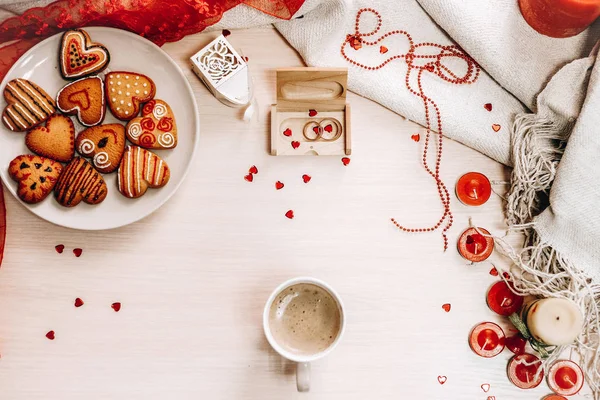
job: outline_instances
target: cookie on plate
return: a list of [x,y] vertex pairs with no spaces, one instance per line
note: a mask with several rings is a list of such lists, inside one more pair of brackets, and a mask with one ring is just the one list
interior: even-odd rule
[[93,76],[78,80],[68,84],[58,92],[56,104],[62,113],[71,115],[75,115],[81,124],[88,127],[97,125],[101,123],[105,116],[105,110],[106,108],[104,94],[104,84],[101,78],[97,76]]
[[109,107],[114,116],[121,120],[130,120],[134,118],[138,115],[140,108],[140,104],[147,102],[154,98],[156,90],[154,82],[148,77],[144,75],[131,72],[119,71],[107,73],[105,79],[106,100]]
[[56,114],[50,117],[44,127],[36,127],[27,133],[25,139],[26,146],[32,151],[38,155],[62,162],[69,162],[74,157],[74,150],[75,130],[72,120],[66,116]]
[[128,146],[122,159],[118,173],[118,189],[125,197],[132,198],[137,198],[141,196],[146,192],[148,188],[159,188],[164,186],[168,183],[170,176],[170,170],[167,164],[157,155],[147,150],[137,146]]
[[54,187],[60,175],[63,168],[61,164],[50,159],[34,155],[21,155],[11,161],[8,171],[11,178],[20,184],[17,190],[18,196],[25,202],[30,204],[37,203],[45,199]]
[[110,55],[107,49],[101,44],[92,42],[88,33],[81,29],[77,29],[67,31],[63,34],[60,49],[60,65],[61,75],[66,79],[72,80],[98,73],[108,66],[110,59]]
[[107,124],[89,128],[80,133],[77,137],[75,144],[77,150],[83,157],[92,158],[92,164],[99,172],[106,173],[110,173],[114,171],[118,168],[125,149],[125,129],[123,125],[117,124]]
[[163,100],[156,99],[150,101],[143,106],[142,111],[142,117],[135,118],[128,123],[126,130],[127,138],[134,144],[147,149],[168,149],[175,148],[177,144],[177,129],[173,113],[169,105]]
[[19,132],[28,130],[40,124],[45,121],[56,112],[56,108],[54,100],[42,89],[34,83],[25,79],[18,78],[8,82],[4,90],[4,96],[8,104],[5,108],[2,114],[2,119],[5,126],[10,130]]
[[95,170],[91,164],[81,157],[75,157],[64,169],[58,180],[54,189],[54,194],[56,199],[62,206],[69,207],[73,207],[77,205],[82,201],[92,205],[101,203],[106,198],[108,191],[107,186],[101,174]]

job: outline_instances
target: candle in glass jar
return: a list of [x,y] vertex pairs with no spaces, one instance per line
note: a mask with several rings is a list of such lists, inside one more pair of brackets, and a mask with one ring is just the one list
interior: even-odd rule
[[524,306],[521,312],[521,318],[527,326],[530,333],[536,340],[549,345],[567,345],[572,343],[578,337],[582,330],[583,324],[583,316],[578,306],[573,301],[563,298],[546,298],[532,301]]
[[463,204],[471,206],[480,206],[489,200],[492,191],[491,188],[491,184],[489,180],[485,175],[478,172],[470,172],[461,176],[457,182],[455,189],[457,197]]
[[516,386],[522,389],[531,389],[537,387],[543,381],[544,373],[541,360],[537,356],[527,353],[515,356],[509,361],[507,371],[509,380]]
[[516,312],[519,312],[523,304],[524,298],[514,293],[505,281],[500,281],[491,286],[486,297],[487,303],[490,309],[498,314],[505,316],[508,316]]
[[561,38],[574,36],[582,32],[600,16],[600,0],[519,0],[519,4],[521,12],[524,18],[531,27],[540,33],[550,37]]
[[550,389],[559,395],[570,396],[577,394],[583,386],[584,380],[584,374],[580,367],[575,362],[568,360],[558,360],[549,368],[547,380]]
[[472,227],[464,231],[461,235],[458,241],[457,246],[459,254],[466,259],[472,262],[480,262],[486,260],[492,254],[494,247],[494,242],[493,238],[484,236],[477,232],[477,230],[488,236],[490,233],[485,229],[480,227],[476,229]]
[[494,357],[502,352],[505,346],[505,336],[504,332],[497,324],[490,322],[483,322],[474,327],[469,336],[469,344],[472,350],[478,355],[482,357],[489,358]]

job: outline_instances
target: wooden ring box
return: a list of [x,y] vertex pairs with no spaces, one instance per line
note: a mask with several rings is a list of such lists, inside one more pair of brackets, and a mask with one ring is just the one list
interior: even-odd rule
[[[295,68],[278,69],[276,73],[277,85],[277,103],[271,106],[271,155],[351,155],[350,105],[346,103],[347,81],[347,68],[330,68],[301,67]],[[307,123],[319,122],[326,119],[333,119],[338,122],[342,130],[341,135],[335,140],[307,140],[303,132]],[[316,115],[310,117],[311,110],[316,111]]]

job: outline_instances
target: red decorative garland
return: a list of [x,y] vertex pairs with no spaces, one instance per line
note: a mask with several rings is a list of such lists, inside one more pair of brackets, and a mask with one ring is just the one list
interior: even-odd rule
[[[425,72],[431,73],[452,84],[471,84],[478,80],[480,73],[480,68],[472,58],[456,45],[444,45],[428,42],[415,44],[410,34],[403,30],[394,30],[386,33],[372,41],[368,41],[363,38],[376,35],[380,30],[382,23],[382,18],[379,12],[371,8],[364,8],[359,10],[356,16],[355,31],[354,35],[348,34],[341,46],[341,54],[347,61],[356,66],[368,70],[377,70],[396,59],[404,59],[408,66],[405,78],[405,83],[408,90],[423,100],[427,132],[425,138],[423,157],[423,164],[426,170],[435,180],[444,210],[443,215],[435,225],[427,228],[408,228],[399,224],[393,217],[391,221],[401,230],[407,232],[431,232],[438,229],[445,222],[442,233],[445,251],[448,247],[447,232],[453,224],[453,217],[450,207],[450,198],[449,191],[439,175],[442,153],[443,136],[442,121],[440,110],[436,102],[424,92],[422,84],[422,77]],[[358,62],[349,57],[346,52],[346,45],[350,45],[356,52],[364,45],[373,47],[392,35],[403,35],[408,41],[409,48],[406,53],[392,56],[383,61],[379,65],[371,66]],[[436,120],[438,136],[435,169],[431,168],[427,159],[432,126],[432,117]],[[443,64],[443,60],[450,57],[463,59],[467,65],[467,70],[465,74],[460,76]],[[377,26],[370,32],[364,33],[360,31],[360,18],[364,12],[374,14],[377,19]],[[412,86],[410,80],[414,70],[417,75],[417,89]],[[417,54],[419,50],[430,50],[430,55],[425,51],[421,54]],[[434,108],[435,116],[431,115],[430,108]],[[383,52],[380,48],[380,53],[387,53],[387,46]],[[420,59],[423,65],[417,65]]]

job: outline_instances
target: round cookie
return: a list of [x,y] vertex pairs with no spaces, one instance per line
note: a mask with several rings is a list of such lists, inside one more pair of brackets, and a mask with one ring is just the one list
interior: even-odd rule
[[58,180],[54,189],[54,194],[56,199],[62,206],[69,207],[73,207],[77,205],[82,201],[92,205],[101,203],[105,199],[108,192],[107,186],[101,174],[96,171],[91,164],[81,157],[75,157],[64,169]]
[[168,165],[157,155],[147,150],[137,146],[128,146],[122,159],[118,174],[118,188],[121,194],[129,198],[138,198],[145,194],[148,188],[159,188],[165,186],[168,182],[170,178],[170,171]]
[[121,71],[116,71],[106,74],[105,79],[106,101],[111,111],[116,118],[127,121],[133,119],[138,115],[140,108],[140,104],[147,102],[153,99],[156,92],[156,87],[153,81],[148,77],[144,75],[131,72]]
[[93,76],[78,80],[68,84],[58,92],[56,104],[62,113],[76,116],[79,122],[83,125],[88,127],[98,125],[104,120],[106,108],[104,94],[104,84],[101,78],[97,76]]
[[171,149],[176,147],[177,143],[177,128],[173,113],[170,107],[164,100],[154,99],[144,105],[142,109],[142,116],[135,118],[129,122],[126,128],[126,132],[127,138],[135,145],[148,149]]
[[87,32],[81,29],[73,29],[65,32],[62,37],[60,52],[60,68],[62,77],[69,80],[78,79],[90,75],[98,73],[107,67],[110,60],[110,55],[107,49],[101,44],[92,42]]
[[7,104],[2,114],[2,121],[7,128],[13,131],[20,132],[28,130],[40,124],[45,121],[56,112],[56,108],[54,100],[42,89],[34,83],[25,79],[13,79],[7,83],[3,93]]
[[30,204],[37,203],[45,199],[54,187],[61,173],[63,167],[60,163],[44,157],[33,155],[21,155],[12,160],[9,166],[8,172],[12,179],[19,183],[17,191],[18,196],[25,202]]
[[89,128],[80,133],[77,137],[75,144],[77,150],[83,157],[92,158],[92,164],[99,172],[106,173],[110,173],[114,171],[118,168],[125,149],[125,129],[123,125],[117,124],[107,124]]

